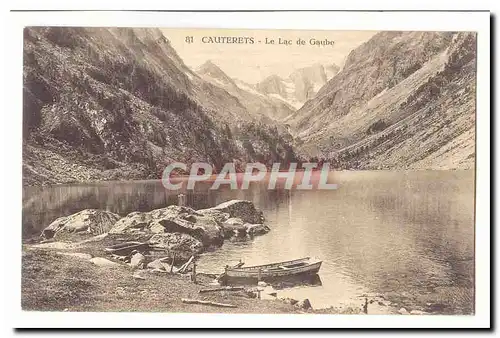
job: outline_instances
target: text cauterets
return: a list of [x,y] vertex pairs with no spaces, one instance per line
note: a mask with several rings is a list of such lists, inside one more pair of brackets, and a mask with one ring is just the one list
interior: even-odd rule
[[244,37],[246,36],[241,37],[221,36],[205,36],[201,38],[202,43],[213,44],[253,44],[256,42],[255,41],[253,37]]

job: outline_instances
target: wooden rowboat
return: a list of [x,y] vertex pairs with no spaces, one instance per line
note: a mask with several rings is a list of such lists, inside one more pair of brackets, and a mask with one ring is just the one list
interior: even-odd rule
[[317,274],[323,261],[313,260],[309,257],[304,258],[268,264],[244,267],[227,267],[224,276],[226,280],[237,280],[246,279],[262,281],[293,277],[309,276]]

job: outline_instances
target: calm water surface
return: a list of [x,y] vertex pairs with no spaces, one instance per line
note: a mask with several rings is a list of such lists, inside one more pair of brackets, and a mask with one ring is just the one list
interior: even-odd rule
[[[256,185],[245,191],[218,190],[212,191],[204,187],[193,193],[188,193],[188,204],[194,208],[206,208],[231,199],[249,199],[263,210],[271,232],[247,242],[225,242],[221,249],[204,254],[200,261],[199,271],[219,272],[225,264],[235,263],[241,259],[248,265],[311,256],[324,260],[317,285],[286,287],[277,291],[279,297],[309,298],[315,308],[332,306],[360,306],[366,296],[380,296],[369,308],[369,313],[389,312],[388,304],[395,308],[405,307],[440,313],[473,313],[474,281],[474,176],[473,171],[444,171],[384,172],[339,172],[339,189],[332,191],[307,191],[267,190],[265,185]],[[136,181],[132,182],[109,182],[24,189],[23,204],[23,235],[28,236],[41,230],[57,217],[70,214],[86,208],[101,208],[124,215],[132,211],[146,211],[177,203],[176,193],[167,193],[159,181]]]

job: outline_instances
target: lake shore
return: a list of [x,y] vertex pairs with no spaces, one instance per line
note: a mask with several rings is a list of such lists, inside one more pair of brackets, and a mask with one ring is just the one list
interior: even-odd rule
[[[449,189],[454,197],[457,191],[465,194],[470,188],[469,179],[474,177],[453,172],[443,178],[436,173],[405,174],[396,180],[398,186],[406,186],[411,183],[419,199],[418,208],[402,207],[414,205],[415,195],[388,191],[389,173],[366,173],[360,177],[358,172],[344,178],[344,188],[328,194],[322,193],[294,194],[291,200],[289,195],[250,190],[244,194],[223,191],[191,201],[196,209],[206,208],[236,198],[250,200],[264,212],[271,232],[255,238],[237,237],[235,241],[225,238],[222,246],[208,247],[201,255],[197,271],[219,273],[226,263],[233,264],[242,259],[249,265],[309,256],[321,258],[324,262],[320,275],[322,286],[314,288],[307,286],[278,288],[277,297],[290,297],[300,300],[308,298],[314,308],[334,306],[338,309],[329,313],[343,313],[341,306],[350,307],[361,313],[366,294],[369,301],[368,314],[390,313],[467,315],[474,314],[474,257],[467,239],[471,238],[467,210],[466,199],[452,199],[439,210],[435,210],[436,200],[445,201]],[[157,190],[141,185],[110,196],[110,187],[104,185],[95,190],[55,190],[49,201],[68,206],[67,198],[72,195],[74,207],[94,207],[119,213],[131,226],[135,217],[124,217],[128,212],[116,210],[119,201],[134,201],[126,207],[131,210],[140,210],[137,201],[143,201],[145,195],[149,197],[147,210],[157,209],[176,201],[165,202],[164,189],[158,190],[162,198],[154,194]],[[110,238],[83,248],[63,246],[57,248],[57,242],[77,242],[90,233],[58,233],[58,240],[45,246],[51,255],[64,250],[74,253],[87,253],[95,257],[106,257],[113,260],[103,249],[115,244]],[[47,224],[68,213],[67,208],[49,212],[49,205],[41,204],[42,208],[31,214],[43,215],[43,219],[32,218],[34,229],[44,229],[35,224]],[[51,266],[46,276],[30,277],[32,261],[26,260],[26,276],[50,285],[50,271],[58,268],[50,262],[44,263],[41,257],[42,263]],[[226,230],[224,236],[240,228],[241,224],[230,222],[222,225]],[[33,290],[23,289],[23,299],[33,298]],[[140,232],[156,231],[159,227],[153,222],[154,227],[145,226]],[[161,221],[157,214],[146,210],[139,215],[150,216]],[[26,250],[41,251],[34,243],[25,246]],[[368,183],[374,193],[362,193]],[[129,270],[123,278],[130,279],[135,270]],[[398,255],[385,255],[388,247]],[[207,280],[199,279],[207,285],[213,281],[213,276]],[[182,224],[191,219],[191,215],[184,215]],[[446,216],[438,217],[443,209],[448,211]],[[99,226],[89,225],[93,229],[102,230],[100,221]],[[428,180],[433,190],[426,192]],[[98,199],[98,205],[85,204]],[[333,213],[331,209],[332,205],[340,205]],[[422,216],[435,214],[432,220]],[[295,240],[300,233],[301,245]],[[336,257],[347,257],[338,263]],[[131,241],[138,240],[132,232]],[[77,258],[61,256],[64,260]],[[96,267],[90,265],[91,274]],[[308,222],[304,224],[303,217],[307,217]],[[186,250],[188,259],[192,252]],[[297,236],[289,236],[291,230]],[[228,291],[226,297],[234,297]],[[263,292],[263,298],[271,298]],[[57,200],[61,195],[65,201]],[[192,239],[189,244],[198,243]],[[350,249],[347,255],[344,248]]]
[[[268,295],[261,285],[251,285],[235,290],[212,290],[200,294],[200,289],[214,289],[218,286],[215,273],[197,273],[192,263],[206,250],[217,250],[225,240],[236,237],[240,240],[251,240],[253,236],[266,234],[270,229],[263,224],[264,220],[262,213],[250,201],[232,200],[208,209],[195,210],[175,205],[145,213],[135,212],[121,218],[116,214],[104,210],[86,209],[74,214],[56,219],[42,231],[40,237],[34,238],[23,245],[22,268],[22,306],[24,310],[71,311],[132,311],[165,312],[300,313],[314,311],[308,299],[281,299]],[[331,308],[321,313],[357,313],[363,309],[337,309]],[[186,304],[182,299],[194,299],[219,303],[215,304]],[[231,306],[221,308],[220,303]],[[138,250],[129,249],[130,244]]]
[[[289,300],[275,299],[257,299],[255,294],[249,291],[230,291],[212,292],[200,294],[199,290],[214,287],[211,283],[214,278],[199,273],[195,284],[190,279],[190,274],[173,274],[166,272],[153,272],[153,270],[137,270],[126,264],[119,264],[111,266],[97,266],[87,259],[96,251],[96,246],[76,249],[59,245],[48,246],[41,248],[27,243],[23,246],[22,261],[22,309],[26,311],[37,311],[150,312],[230,313],[288,313],[292,314],[305,313],[361,313],[361,309],[345,309],[341,310],[333,308],[320,310],[304,309],[291,304]],[[186,298],[236,305],[230,308],[193,304],[186,304],[181,301]]]

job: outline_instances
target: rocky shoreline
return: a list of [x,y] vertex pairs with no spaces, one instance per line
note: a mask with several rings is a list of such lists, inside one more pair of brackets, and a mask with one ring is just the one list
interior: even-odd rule
[[[178,304],[167,311],[219,312],[218,307],[182,303],[182,299],[201,298],[196,293],[217,288],[214,275],[193,272],[193,263],[201,253],[221,246],[225,241],[236,237],[240,240],[246,240],[271,231],[264,223],[264,215],[250,201],[232,200],[208,209],[196,210],[188,207],[173,205],[148,212],[133,212],[123,217],[105,210],[87,209],[71,215],[58,218],[43,230],[39,241],[23,244],[23,290],[22,294],[23,310],[109,311],[124,311],[119,305],[124,297],[128,300],[125,308],[135,311],[166,311],[154,305],[145,309],[132,288],[150,285],[142,294],[146,299],[153,294],[156,298],[161,291],[163,301]],[[226,288],[213,292],[203,293],[202,302],[219,304],[230,303],[235,306],[222,311],[243,312],[290,313],[313,311],[308,300],[276,299],[260,299],[259,287],[246,287],[236,292]],[[135,250],[124,253],[106,251],[120,243],[140,243]],[[63,300],[54,303],[52,292],[56,295],[69,293]],[[84,296],[92,299],[81,304],[75,301]],[[103,275],[109,285],[98,282]],[[40,283],[52,286],[48,288],[40,288]],[[129,284],[130,294],[123,290]],[[262,304],[249,306],[248,302]],[[104,306],[101,302],[106,302],[109,306]],[[168,291],[165,285],[171,285]]]
[[256,209],[252,202],[243,200],[232,200],[207,209],[195,210],[189,207],[174,205],[148,212],[133,212],[123,217],[105,210],[91,209],[86,209],[74,214],[58,218],[43,230],[41,234],[42,241],[41,245],[60,241],[79,242],[93,239],[100,243],[106,237],[108,246],[113,242],[120,243],[132,241],[148,244],[160,253],[157,255],[170,256],[176,255],[177,263],[186,262],[190,257],[198,255],[207,250],[211,250],[221,246],[225,240],[235,237],[246,239],[267,233],[270,229],[264,223],[264,217],[262,212]]
[[[24,310],[75,311],[156,311],[272,313],[300,313],[305,312],[339,314],[353,314],[368,313],[368,304],[374,313],[425,314],[420,307],[410,306],[409,310],[387,300],[381,295],[362,295],[358,305],[341,305],[323,309],[313,309],[308,299],[279,298],[271,285],[251,285],[235,289],[221,287],[217,279],[219,272],[201,273],[196,271],[196,261],[204,252],[216,250],[226,241],[245,241],[272,231],[265,223],[263,214],[252,202],[243,200],[232,200],[207,209],[195,210],[185,206],[174,205],[146,212],[133,212],[123,217],[106,210],[86,209],[71,215],[58,218],[45,228],[38,239],[29,240],[23,244],[22,275],[22,302]],[[236,305],[225,309],[192,303],[184,304],[181,299],[197,299],[206,302]],[[166,308],[163,303],[176,304]],[[228,262],[221,262],[221,268]]]

